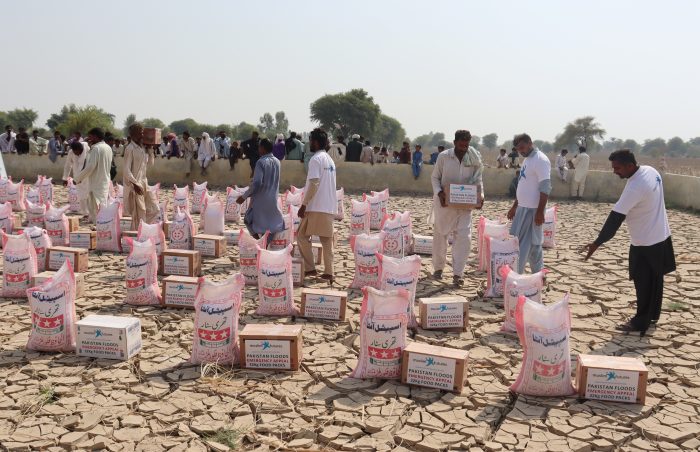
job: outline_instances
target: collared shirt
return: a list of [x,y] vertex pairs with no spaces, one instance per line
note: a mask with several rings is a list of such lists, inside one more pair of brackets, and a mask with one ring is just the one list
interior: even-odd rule
[[231,141],[229,137],[222,138],[219,136],[215,138],[216,149],[219,156],[227,158],[230,154],[229,150],[231,145]]
[[58,155],[63,153],[63,144],[60,138],[56,139],[55,137],[50,139],[48,144],[49,152],[49,159],[54,163],[57,159]]
[[374,155],[373,148],[370,146],[364,146],[361,153],[360,157],[360,161],[363,163],[373,163],[374,161]]
[[179,143],[180,151],[186,159],[192,159],[196,148],[196,142],[193,137],[189,137],[186,141],[183,137],[179,139]]
[[575,180],[579,180],[585,177],[589,169],[590,161],[590,157],[586,151],[577,155],[572,161],[575,171]]
[[431,178],[434,195],[436,195],[446,187],[451,184],[472,184],[481,186],[481,193],[484,194],[482,171],[482,165],[479,152],[471,146],[469,150],[460,161],[457,157],[453,148],[444,151],[440,153],[437,159]]
[[566,157],[560,154],[559,156],[558,154],[555,164],[556,168],[560,168],[559,169],[563,168],[567,169],[567,162]]

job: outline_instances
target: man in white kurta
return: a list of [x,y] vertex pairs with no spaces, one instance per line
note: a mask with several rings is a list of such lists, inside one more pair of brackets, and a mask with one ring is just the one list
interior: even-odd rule
[[568,162],[566,158],[568,151],[567,149],[562,149],[561,153],[557,157],[555,162],[555,166],[559,177],[562,182],[566,182],[568,173]]
[[182,137],[178,142],[178,146],[184,160],[185,172],[185,176],[189,177],[191,170],[192,162],[197,146],[195,139],[191,137],[189,131],[184,131]]
[[585,183],[590,163],[590,157],[587,153],[585,147],[581,146],[579,149],[579,153],[571,162],[574,168],[574,175],[571,187],[571,197],[578,199],[582,199],[584,193]]
[[88,143],[93,143],[86,158],[85,166],[82,170],[74,179],[76,183],[83,183],[87,184],[89,191],[87,199],[87,204],[90,221],[95,221],[97,211],[101,205],[107,201],[110,178],[110,173],[112,158],[112,148],[104,142],[104,131],[99,128],[94,128],[88,134]]
[[[71,150],[66,157],[62,179],[66,186],[68,179],[71,175],[75,178],[82,170],[85,165],[86,158],[89,151],[89,146],[85,142],[75,142],[71,143]],[[82,215],[88,215],[87,200],[89,192],[89,178],[87,178],[81,183],[76,186],[80,205],[80,209],[79,213]]]
[[439,153],[431,178],[434,195],[432,211],[433,222],[433,253],[432,257],[434,271],[433,275],[435,279],[441,279],[447,259],[447,247],[448,235],[454,231],[454,240],[452,246],[453,266],[453,283],[457,286],[464,285],[463,274],[471,247],[471,211],[447,207],[445,188],[452,184],[461,184],[476,185],[480,187],[479,208],[483,205],[484,195],[482,175],[483,167],[481,156],[477,150],[469,146],[471,135],[467,130],[458,130],[455,134],[454,147]]

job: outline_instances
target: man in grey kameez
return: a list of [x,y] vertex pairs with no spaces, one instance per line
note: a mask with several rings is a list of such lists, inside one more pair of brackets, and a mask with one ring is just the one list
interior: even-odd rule
[[520,247],[518,273],[523,274],[527,263],[530,262],[530,269],[533,274],[543,269],[543,255],[542,251],[544,215],[551,187],[551,163],[548,157],[534,147],[531,138],[526,134],[520,134],[513,139],[513,143],[519,154],[525,157],[520,171],[515,202],[507,214],[507,218],[512,221],[510,232],[511,235],[518,237]]
[[242,204],[247,198],[251,198],[251,203],[246,212],[244,222],[253,237],[258,238],[268,231],[273,234],[284,230],[284,221],[277,203],[277,199],[279,191],[280,161],[272,155],[272,142],[263,138],[260,142],[259,149],[260,157],[256,163],[252,182],[246,192],[236,200],[238,204]]

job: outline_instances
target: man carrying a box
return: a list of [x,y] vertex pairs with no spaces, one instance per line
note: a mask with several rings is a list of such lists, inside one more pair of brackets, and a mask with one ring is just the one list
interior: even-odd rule
[[637,331],[644,336],[649,326],[656,323],[660,316],[663,294],[663,285],[664,275],[675,270],[676,265],[670,230],[664,201],[663,182],[659,172],[650,166],[639,166],[633,153],[626,149],[613,152],[609,157],[614,174],[628,181],[621,195],[602,228],[597,239],[584,247],[581,251],[587,251],[586,260],[603,244],[613,238],[624,220],[627,224],[631,243],[629,254],[629,278],[634,281],[637,301],[636,314],[626,323],[616,328],[624,332]]
[[317,128],[312,131],[309,137],[311,151],[313,155],[309,162],[309,166],[302,205],[297,214],[302,219],[298,231],[298,239],[299,249],[303,259],[306,270],[306,275],[315,275],[316,273],[311,243],[311,236],[319,236],[322,245],[325,270],[321,278],[332,281],[334,277],[333,264],[333,229],[334,219],[337,209],[335,163],[326,151],[328,140],[327,134],[324,130]]
[[519,250],[518,273],[523,274],[529,261],[531,273],[536,273],[543,269],[543,255],[542,246],[544,238],[543,230],[544,216],[551,187],[551,163],[548,157],[534,147],[530,136],[526,134],[521,134],[514,137],[513,144],[518,153],[525,158],[522,164],[517,183],[516,200],[507,214],[507,218],[513,222],[509,233],[519,239]]
[[477,209],[481,209],[484,201],[484,195],[482,175],[483,171],[483,165],[480,153],[470,145],[471,135],[468,130],[459,130],[455,132],[454,147],[439,153],[431,177],[434,195],[431,216],[434,223],[433,228],[433,251],[432,258],[434,270],[433,277],[438,280],[442,278],[447,258],[447,236],[454,231],[454,241],[452,246],[453,264],[453,284],[458,287],[464,284],[463,274],[471,248],[471,210],[448,207],[445,189],[451,184],[466,185],[476,185],[478,192]]

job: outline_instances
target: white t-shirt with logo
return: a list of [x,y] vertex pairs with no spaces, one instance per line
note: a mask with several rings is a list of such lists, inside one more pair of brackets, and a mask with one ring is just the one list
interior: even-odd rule
[[519,175],[517,190],[516,195],[519,206],[527,208],[537,208],[539,204],[540,194],[540,183],[546,180],[550,180],[551,167],[551,163],[548,157],[537,149],[534,149],[531,153],[523,162]]
[[662,242],[668,238],[671,234],[665,207],[662,177],[657,170],[649,166],[640,166],[633,176],[629,178],[621,195],[614,207],[613,211],[626,215],[625,221],[628,227],[631,243],[635,246],[650,246]]
[[336,168],[333,160],[325,151],[316,151],[309,162],[305,191],[309,190],[309,180],[314,179],[319,179],[319,184],[317,192],[307,205],[306,212],[318,212],[332,214],[337,214],[336,181]]

